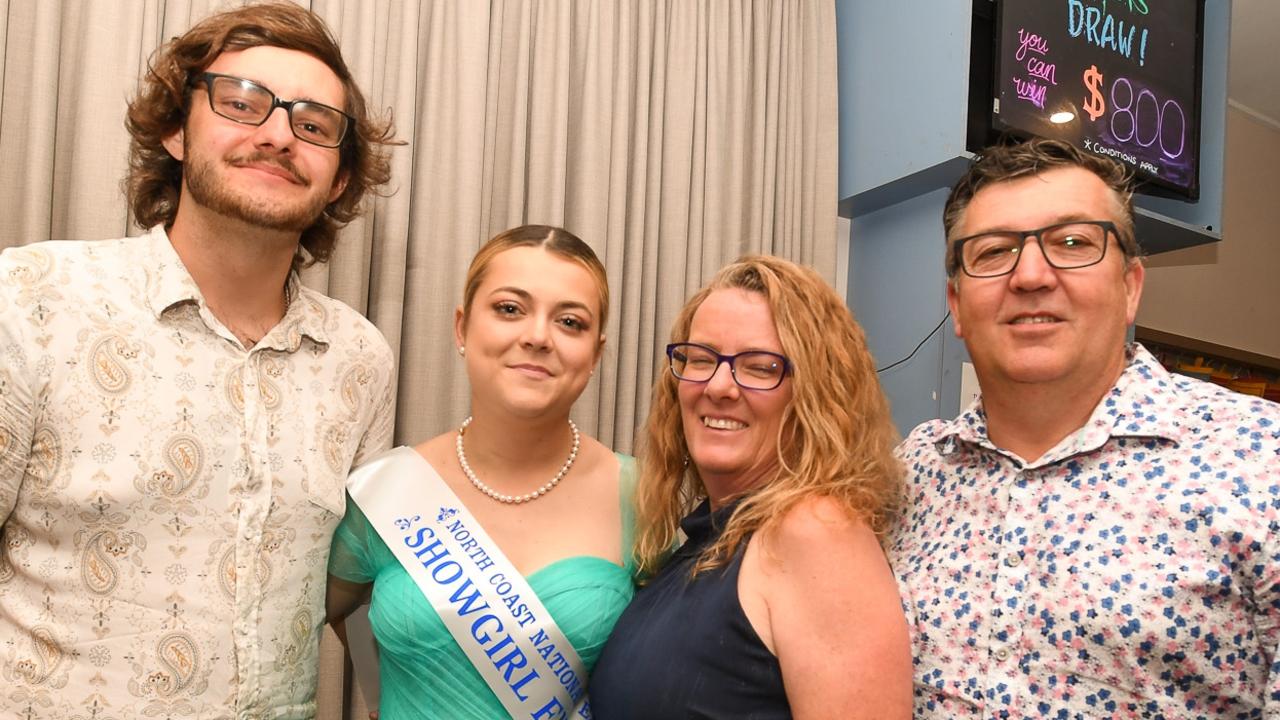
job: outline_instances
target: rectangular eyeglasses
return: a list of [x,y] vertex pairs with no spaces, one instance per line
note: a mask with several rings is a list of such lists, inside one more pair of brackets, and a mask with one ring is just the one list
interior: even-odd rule
[[1119,236],[1115,225],[1108,221],[1081,220],[1055,224],[1037,229],[1022,231],[993,231],[969,236],[955,240],[956,256],[965,274],[977,278],[995,277],[1012,273],[1020,260],[1028,237],[1034,237],[1047,263],[1056,269],[1077,269],[1097,264],[1104,258],[1109,234]]
[[790,360],[781,354],[765,351],[750,351],[729,355],[723,355],[706,346],[694,343],[675,343],[667,346],[666,351],[673,375],[683,381],[697,383],[708,383],[714,376],[721,364],[728,363],[732,378],[741,387],[754,390],[771,390],[778,387],[791,369]]
[[305,100],[284,101],[278,98],[272,91],[250,80],[211,72],[204,72],[194,78],[192,84],[205,83],[211,110],[218,115],[238,123],[261,127],[277,107],[286,109],[292,133],[300,140],[323,147],[335,148],[340,146],[349,129],[356,122],[349,115],[333,107],[321,103]]

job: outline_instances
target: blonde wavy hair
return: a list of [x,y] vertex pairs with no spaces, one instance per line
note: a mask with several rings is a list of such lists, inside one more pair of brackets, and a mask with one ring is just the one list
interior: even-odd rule
[[[784,352],[791,362],[792,399],[785,408],[777,441],[778,469],[774,478],[744,493],[719,539],[704,551],[694,568],[694,574],[723,565],[752,534],[777,520],[804,499],[815,497],[833,498],[883,537],[896,512],[901,488],[900,466],[892,452],[898,438],[862,332],[841,297],[813,270],[770,256],[747,256],[726,267],[688,301],[676,319],[670,342],[686,342],[694,315],[708,295],[722,289],[738,289],[761,294],[769,304]],[[665,371],[656,383],[641,450],[641,475],[637,491],[638,534],[635,552],[641,576],[651,577],[662,565],[675,542],[680,521],[707,492],[694,463],[689,461],[677,389],[679,380]]]

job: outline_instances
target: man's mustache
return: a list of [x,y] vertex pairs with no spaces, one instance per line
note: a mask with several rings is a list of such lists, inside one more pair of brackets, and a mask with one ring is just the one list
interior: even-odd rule
[[296,166],[286,157],[271,156],[260,151],[246,156],[229,158],[228,162],[234,166],[241,167],[251,165],[262,165],[273,166],[285,171],[298,183],[306,187],[310,186],[310,180],[298,170]]

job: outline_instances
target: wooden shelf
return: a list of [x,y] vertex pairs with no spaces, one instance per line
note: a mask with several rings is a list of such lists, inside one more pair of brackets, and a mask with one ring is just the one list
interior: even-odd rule
[[1135,339],[1140,342],[1148,341],[1152,343],[1213,357],[1236,363],[1257,367],[1273,373],[1280,373],[1280,358],[1273,357],[1150,328],[1135,325]]

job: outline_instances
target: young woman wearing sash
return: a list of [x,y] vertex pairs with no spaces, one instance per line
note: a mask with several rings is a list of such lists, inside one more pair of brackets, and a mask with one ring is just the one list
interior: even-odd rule
[[459,427],[411,449],[399,448],[352,473],[347,514],[335,534],[330,564],[328,620],[342,619],[372,592],[369,616],[380,651],[381,720],[416,718],[577,717],[574,706],[583,704],[586,677],[614,623],[632,595],[631,511],[634,459],[613,453],[579,431],[568,416],[602,355],[609,298],[604,268],[588,245],[565,230],[544,226],[523,226],[497,235],[478,251],[467,274],[463,302],[455,312],[455,341],[470,379],[472,416],[459,419]]
[[[728,266],[689,301],[677,319],[667,351],[671,367],[655,387],[641,458],[637,554],[646,581],[615,627],[593,675],[592,702],[597,717],[607,720],[830,718],[886,720],[911,717],[911,665],[907,629],[894,579],[876,536],[885,529],[899,491],[899,468],[892,454],[896,435],[863,336],[843,301],[815,272],[776,258],[754,256]],[[670,550],[682,528],[687,540],[673,554]]]

